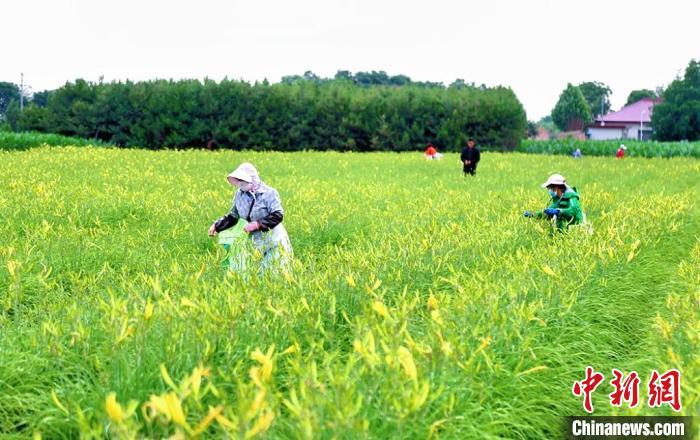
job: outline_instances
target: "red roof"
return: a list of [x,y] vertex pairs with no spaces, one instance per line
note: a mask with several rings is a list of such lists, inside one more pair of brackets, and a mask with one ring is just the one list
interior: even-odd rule
[[611,112],[603,116],[596,119],[596,126],[599,121],[604,121],[606,124],[611,122],[616,123],[626,122],[631,123],[638,123],[642,122],[648,124],[651,122],[651,116],[654,105],[660,102],[660,99],[648,98],[644,98],[615,112]]

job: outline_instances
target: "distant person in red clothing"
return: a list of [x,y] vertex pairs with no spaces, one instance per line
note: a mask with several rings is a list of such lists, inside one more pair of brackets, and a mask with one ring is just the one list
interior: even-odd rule
[[429,160],[438,159],[439,159],[443,156],[441,154],[437,152],[437,150],[433,144],[429,143],[425,151],[425,158]]
[[616,158],[620,159],[624,158],[627,147],[623,144],[622,143],[616,153]]

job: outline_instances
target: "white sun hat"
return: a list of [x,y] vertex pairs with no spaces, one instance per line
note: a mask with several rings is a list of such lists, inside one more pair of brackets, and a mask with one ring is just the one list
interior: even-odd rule
[[227,176],[227,180],[232,184],[231,179],[235,179],[249,183],[253,183],[254,179],[254,174],[257,174],[255,169],[251,164],[247,163],[243,163]]
[[628,149],[627,148],[624,144],[621,144],[620,148],[624,150]]
[[566,180],[563,175],[557,174],[552,174],[548,179],[546,182],[541,185],[542,188],[546,188],[551,185],[566,185]]

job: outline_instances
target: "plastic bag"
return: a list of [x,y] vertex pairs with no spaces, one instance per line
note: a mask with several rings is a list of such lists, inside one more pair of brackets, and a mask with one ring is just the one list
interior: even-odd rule
[[247,224],[245,220],[239,219],[238,223],[234,226],[218,233],[218,243],[222,245],[226,251],[226,255],[221,264],[221,268],[231,270],[237,272],[244,272],[249,255],[249,241],[244,229]]

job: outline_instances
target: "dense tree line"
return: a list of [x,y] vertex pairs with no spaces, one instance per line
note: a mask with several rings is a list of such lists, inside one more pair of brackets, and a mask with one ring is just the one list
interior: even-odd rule
[[700,60],[691,60],[685,71],[684,76],[673,81],[662,94],[662,102],[654,107],[652,118],[653,133],[655,138],[661,140],[684,141],[695,141],[700,140]]
[[232,80],[201,82],[197,80],[95,83],[77,80],[49,93],[42,94],[38,102],[30,102],[21,114],[14,102],[8,108],[6,118],[14,130],[32,130],[95,139],[123,146],[139,146],[152,148],[217,146],[221,148],[293,150],[310,149],[354,150],[361,151],[416,149],[430,142],[445,150],[460,149],[469,135],[475,137],[483,147],[514,149],[526,132],[525,110],[510,88],[477,86],[458,81],[447,87],[433,83],[417,83],[402,75],[389,76],[382,72],[360,72],[356,74],[340,71],[333,79],[321,79],[309,71],[302,76],[285,77],[280,83],[270,84],[266,81],[254,84]]
[[[381,85],[388,86],[393,86],[414,85],[424,87],[442,87],[442,83],[414,81],[409,77],[405,75],[390,75],[383,71],[358,72],[354,74],[346,70],[341,70],[336,73],[333,79],[321,78],[309,70],[302,75],[296,75],[286,76],[281,79],[283,83],[291,83],[303,81],[326,82],[336,80],[344,80],[349,81],[356,85],[365,87]],[[456,87],[466,86],[463,80],[459,79],[450,85]]]

